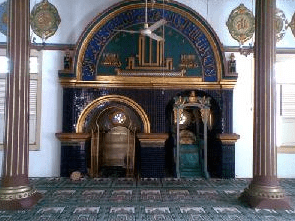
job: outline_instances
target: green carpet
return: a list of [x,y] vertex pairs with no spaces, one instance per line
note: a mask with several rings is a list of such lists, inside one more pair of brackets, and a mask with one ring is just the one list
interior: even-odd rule
[[[264,220],[278,221],[291,220],[295,220],[295,210],[282,210],[252,209],[241,204],[237,198],[250,181],[249,179],[237,179],[233,180],[225,179],[212,179],[208,180],[200,179],[143,179],[139,180],[131,179],[110,179],[106,178],[90,179],[86,179],[77,182],[73,182],[66,178],[32,178],[31,182],[44,196],[42,200],[31,210],[18,211],[0,211],[0,221],[6,220],[13,221],[21,220],[40,221],[66,220],[73,221],[93,221],[97,220],[116,221],[153,221],[160,220],[171,221],[218,220],[249,220],[253,221]],[[281,184],[294,205],[295,199],[295,179],[282,179]]]

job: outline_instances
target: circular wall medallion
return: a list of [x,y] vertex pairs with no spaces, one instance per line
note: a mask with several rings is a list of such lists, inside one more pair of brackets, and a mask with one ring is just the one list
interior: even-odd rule
[[236,40],[241,44],[242,44],[252,38],[253,35],[255,30],[255,19],[253,13],[242,4],[241,3],[238,7],[233,10],[232,11],[230,15],[226,24],[232,37]]
[[288,26],[288,23],[285,15],[283,11],[279,9],[276,9],[275,20],[276,39],[277,41],[278,42],[283,39],[284,35],[285,37],[286,30]]
[[126,120],[127,119],[125,114],[122,112],[115,112],[112,116],[112,120],[113,124],[124,124]]
[[43,1],[35,5],[31,12],[31,25],[33,32],[43,40],[45,40],[49,37],[55,34],[61,21],[60,17],[57,10],[55,6],[48,2],[48,0],[43,0]]
[[292,31],[294,38],[295,36],[295,12],[292,17],[292,19],[290,23],[289,24],[290,27]]
[[7,1],[6,1],[0,4],[0,32],[6,36],[7,36],[7,28],[8,22],[7,5]]

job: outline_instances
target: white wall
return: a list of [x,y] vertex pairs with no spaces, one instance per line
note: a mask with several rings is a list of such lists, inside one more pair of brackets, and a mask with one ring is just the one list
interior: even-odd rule
[[[52,43],[75,44],[84,30],[87,24],[89,24],[99,13],[116,3],[120,2],[120,0],[96,1],[98,0],[51,0],[50,3],[56,6],[59,12],[61,19],[61,23],[55,35],[49,38],[46,42],[48,43]],[[249,0],[193,0],[195,1],[187,0],[179,0],[177,1],[188,6],[193,9],[206,19],[216,32],[222,43],[226,46],[238,46],[238,43],[230,35],[226,26],[226,22],[232,10],[242,3],[255,14],[255,1]],[[284,12],[288,21],[290,21],[295,10],[295,0],[277,0],[277,7]],[[289,27],[283,40],[278,43],[277,47],[295,47],[295,39],[291,32]],[[35,4],[40,2],[42,0],[31,0],[31,10]],[[0,42],[6,42],[6,37],[0,33]],[[32,33],[32,37],[36,37],[36,42],[40,43],[41,39]],[[250,40],[244,44],[248,45],[253,40]],[[0,0],[0,4],[5,1],[6,0]]]
[[[112,5],[121,1],[118,0],[100,1],[90,0],[62,0],[64,1],[56,0],[52,0],[49,2],[57,7],[61,18],[61,23],[55,35],[49,38],[46,42],[49,43],[60,43],[75,44],[86,27],[97,15]],[[245,4],[245,6],[252,10],[252,0],[246,0],[243,1],[239,0],[201,0],[197,1],[185,0],[177,1],[190,7],[200,14],[204,18],[206,19],[216,32],[223,44],[229,46],[238,46],[238,43],[233,39],[231,37],[227,29],[226,22],[231,11],[241,3]],[[31,34],[36,37],[36,42],[40,43],[41,39],[34,34]],[[37,0],[31,0],[31,7],[32,9],[36,1]],[[216,13],[216,8],[218,9],[218,13]]]
[[[233,129],[235,133],[240,134],[241,137],[236,144],[236,148],[235,159],[236,163],[235,167],[236,171],[236,177],[240,178],[243,177],[252,177],[253,151],[253,80],[254,64],[253,55],[246,57],[240,55],[236,52],[237,67],[237,71],[239,75],[237,84],[234,90],[233,113],[233,123],[234,121]],[[294,145],[294,119],[282,119],[278,115],[277,132],[277,136],[278,146],[285,142],[285,145]],[[288,154],[278,153],[277,160],[277,173],[278,177],[295,177],[295,154],[289,153]],[[289,64],[287,69],[284,65],[277,65],[276,74],[278,75],[283,74],[288,77],[288,74],[282,72],[288,71],[292,74],[295,67],[294,65],[295,57],[290,55],[278,55],[277,58],[278,62],[290,61],[292,58],[292,66]],[[288,78],[287,82],[294,82],[294,78]],[[288,124],[283,124],[283,120],[293,122]]]
[[[80,36],[89,23],[100,13],[112,5],[119,2],[119,0],[110,0],[106,1],[88,0],[51,0],[50,3],[54,5],[58,10],[61,18],[61,22],[59,27],[55,35],[46,40],[46,43],[75,44],[77,42]],[[36,42],[39,43],[41,42],[41,39],[34,34],[32,35],[36,38]],[[31,9],[34,5],[37,0],[31,0]]]
[[[226,25],[226,23],[232,10],[239,6],[242,3],[250,10],[255,14],[255,10],[253,10],[254,7],[251,0],[237,0],[233,1],[221,0],[209,0],[209,16],[208,20],[211,25],[217,34],[224,46],[239,46],[239,43],[231,37],[231,36]],[[248,45],[251,41],[252,43],[252,39],[245,43],[245,45]],[[197,10],[197,8],[194,9]]]
[[246,177],[252,177],[253,155],[253,85],[252,87],[254,65],[253,54],[249,55],[246,57],[235,52],[235,54],[237,65],[238,80],[234,90],[233,105],[233,131],[240,135],[240,139],[236,142],[235,157],[235,172],[237,178]]
[[295,154],[285,154],[279,153],[277,157],[277,167],[278,177],[281,178],[295,178]]
[[59,83],[58,74],[58,70],[61,70],[63,66],[62,62],[64,54],[59,51],[43,51],[42,78],[42,101],[41,124],[41,130],[40,151],[30,151],[29,162],[29,176],[35,177],[38,176],[48,177],[51,176],[59,176],[60,172],[60,141],[55,137],[55,133],[62,131],[62,89]]
[[[276,71],[277,79],[277,83],[288,83],[290,86],[295,83],[294,68],[295,70],[295,54],[293,55],[277,55]],[[294,146],[295,144],[294,129],[295,131],[295,119],[291,117],[278,116],[277,121],[277,144],[279,149],[279,146]],[[278,158],[277,162],[278,174],[279,177],[295,177],[295,154],[290,154],[278,153]],[[277,108],[279,111],[279,103]]]
[[[55,35],[49,38],[46,42],[48,43],[52,43],[75,44],[86,27],[97,15],[112,5],[121,1],[119,0],[100,1],[92,0],[62,0],[64,1],[56,0],[52,0],[49,2],[57,7],[61,18],[61,23]],[[187,0],[178,0],[178,2],[187,5],[197,12],[204,18],[205,18],[215,31],[223,44],[226,46],[239,46],[238,42],[231,37],[226,24],[231,11],[242,3],[255,14],[255,1],[249,0],[193,0],[195,1]],[[277,0],[277,7],[284,12],[289,23],[295,10],[295,1],[291,0],[282,0],[284,1]],[[278,43],[277,47],[295,47],[295,39],[290,28],[286,31],[286,35],[283,40]],[[37,3],[40,1],[31,0],[31,9]],[[41,42],[41,39],[32,33],[32,35],[36,37],[37,42]],[[245,46],[252,42],[252,39],[245,43]],[[1,33],[0,35],[0,43],[1,41]]]

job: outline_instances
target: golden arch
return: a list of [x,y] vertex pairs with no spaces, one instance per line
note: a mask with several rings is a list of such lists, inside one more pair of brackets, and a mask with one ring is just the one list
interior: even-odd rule
[[137,103],[131,99],[127,97],[119,95],[108,95],[99,98],[90,103],[82,112],[79,117],[77,122],[76,129],[76,133],[83,133],[84,126],[86,118],[92,110],[96,108],[98,106],[106,102],[110,102],[111,101],[123,103],[133,108],[140,117],[143,123],[144,127],[144,133],[150,133],[150,123],[148,117],[142,107]]
[[[121,7],[117,8],[113,11],[109,9],[107,14],[98,15],[98,17],[94,19],[87,29],[88,31],[82,34],[80,37],[76,54],[77,57],[75,70],[78,81],[82,81],[82,67],[86,51],[91,41],[95,35],[106,23],[120,14],[128,10],[136,9],[146,7],[141,3],[135,3],[131,1],[131,3],[126,5],[125,6],[125,2]],[[199,15],[193,12],[193,14],[188,12],[188,8],[186,9],[180,8],[176,5],[172,5],[167,4],[163,5],[159,3],[155,3],[153,7],[158,8],[164,9],[182,15],[190,21],[196,26],[201,29],[207,38],[213,50],[214,57],[216,61],[217,69],[217,81],[221,80],[223,73],[223,54],[220,54],[219,49],[223,50],[222,49],[222,45],[216,37],[214,33],[212,34],[210,30],[210,26],[206,24],[205,20]],[[178,79],[174,79],[179,82],[179,77]],[[196,19],[196,17],[201,19],[202,20]],[[151,7],[149,2],[149,7]]]

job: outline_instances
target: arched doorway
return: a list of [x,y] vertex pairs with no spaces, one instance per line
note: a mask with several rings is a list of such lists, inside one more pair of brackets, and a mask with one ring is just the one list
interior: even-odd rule
[[88,133],[91,134],[91,143],[88,149],[88,169],[90,177],[134,177],[137,173],[136,167],[137,167],[136,161],[137,155],[136,134],[145,131],[149,131],[149,122],[142,108],[132,100],[126,97],[115,95],[109,95],[94,101],[85,108],[80,117],[77,126],[77,130],[82,129],[84,133]]
[[133,131],[125,127],[120,126],[116,126],[109,131],[103,134],[101,150],[101,156],[102,160],[101,161],[101,168],[100,172],[101,176],[106,177],[112,176],[121,177],[131,177],[134,175],[135,163],[135,135]]
[[174,167],[172,174],[176,177],[181,178],[204,177],[208,178],[217,176],[218,170],[216,167],[220,163],[221,151],[217,135],[220,130],[222,122],[221,121],[220,108],[213,97],[202,91],[195,90],[177,94],[167,107],[167,114],[169,115],[170,131],[171,137],[169,142],[169,146],[173,146],[173,153],[171,150],[168,154],[173,157],[173,162],[167,162]]

